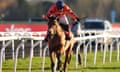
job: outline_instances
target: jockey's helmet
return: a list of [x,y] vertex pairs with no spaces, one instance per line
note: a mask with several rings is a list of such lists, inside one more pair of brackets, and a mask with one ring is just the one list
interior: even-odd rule
[[57,8],[60,9],[64,8],[64,2],[62,0],[58,0],[56,3]]

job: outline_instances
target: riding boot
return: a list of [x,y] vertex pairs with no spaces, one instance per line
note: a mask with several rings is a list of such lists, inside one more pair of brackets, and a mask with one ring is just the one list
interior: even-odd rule
[[68,40],[72,39],[70,37],[70,32],[69,31],[65,31],[66,38],[64,39]]

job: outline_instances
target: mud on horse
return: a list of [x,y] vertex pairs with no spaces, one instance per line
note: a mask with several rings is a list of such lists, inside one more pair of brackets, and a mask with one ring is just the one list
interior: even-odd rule
[[[50,56],[51,64],[52,72],[56,72],[55,65],[55,59],[56,57],[58,62],[57,65],[57,69],[61,71],[59,72],[62,72],[62,70],[65,72],[67,72],[68,62],[70,59],[71,54],[74,43],[74,37],[71,31],[70,35],[71,39],[69,40],[65,40],[65,35],[63,30],[59,24],[58,19],[57,21],[57,17],[49,17],[48,26],[48,44]],[[65,54],[65,58],[64,63],[63,63],[62,62],[62,56],[64,52]],[[65,65],[61,65],[63,64],[64,64]]]

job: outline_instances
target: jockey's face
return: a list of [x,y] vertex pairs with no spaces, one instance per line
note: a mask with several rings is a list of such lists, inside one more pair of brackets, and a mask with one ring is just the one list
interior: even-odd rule
[[63,8],[59,9],[58,9],[61,13],[63,10]]

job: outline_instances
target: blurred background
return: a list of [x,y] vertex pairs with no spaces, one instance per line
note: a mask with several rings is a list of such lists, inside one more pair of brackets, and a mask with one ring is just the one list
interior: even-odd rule
[[[1,20],[10,21],[26,21],[32,18],[41,19],[42,19],[42,15],[47,13],[48,9],[49,9],[50,5],[56,2],[56,0],[0,0],[0,18]],[[107,19],[111,21],[113,17],[115,21],[113,22],[120,22],[120,0],[64,0],[65,3],[68,4],[79,17],[85,16],[92,17],[102,18]]]

